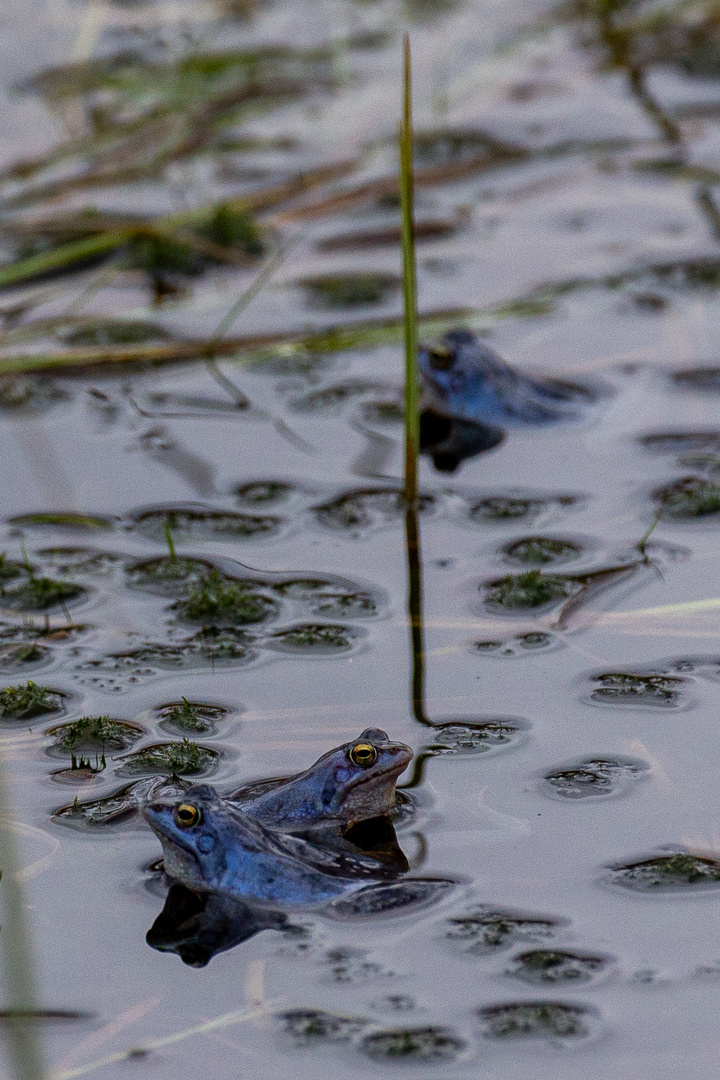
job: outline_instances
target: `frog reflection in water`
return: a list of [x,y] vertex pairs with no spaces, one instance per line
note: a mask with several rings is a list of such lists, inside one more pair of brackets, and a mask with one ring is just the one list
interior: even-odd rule
[[594,395],[585,387],[547,379],[536,379],[516,372],[469,331],[460,329],[448,332],[437,345],[420,347],[418,358],[426,405],[431,411],[459,420],[508,428],[547,424],[579,418]]
[[396,807],[395,782],[411,761],[413,753],[409,746],[389,740],[387,733],[380,729],[368,728],[363,731],[358,739],[335,748],[323,755],[308,769],[270,787],[268,783],[250,784],[238,789],[228,797],[254,819],[267,826],[285,831],[303,831],[316,826],[331,825],[349,827],[361,822],[392,814]]
[[220,893],[252,904],[288,906],[321,904],[396,874],[374,859],[359,853],[344,853],[321,847],[302,838],[267,828],[227,800],[222,799],[210,785],[192,785],[180,796],[157,799],[144,805],[140,811],[162,842],[165,866],[170,876],[195,891]]

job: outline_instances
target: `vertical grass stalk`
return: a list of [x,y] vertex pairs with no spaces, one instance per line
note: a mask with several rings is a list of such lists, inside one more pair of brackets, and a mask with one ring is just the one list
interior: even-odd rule
[[20,867],[13,835],[6,786],[6,766],[0,746],[0,886],[1,906],[0,952],[2,960],[4,990],[4,1009],[8,1015],[2,1023],[4,1043],[13,1080],[43,1080],[44,1070],[39,1044],[37,1022],[33,1015],[37,1011],[30,940],[26,918],[22,887],[18,879]]
[[400,188],[402,219],[402,252],[404,308],[405,382],[405,449],[404,490],[407,506],[416,505],[418,496],[417,471],[420,438],[419,424],[418,339],[418,324],[414,213],[413,148],[411,62],[409,37],[406,33],[404,40],[403,63],[403,109],[399,132]]
[[409,38],[406,33],[404,40],[403,67],[403,101],[402,118],[399,128],[400,186],[402,217],[402,251],[404,306],[405,381],[405,446],[404,479],[406,546],[408,570],[408,611],[411,636],[412,670],[411,681],[411,702],[414,719],[423,724],[430,724],[425,711],[425,659],[421,549],[418,510],[418,460],[420,445],[419,418],[418,329],[414,218],[412,102],[411,98],[411,62]]

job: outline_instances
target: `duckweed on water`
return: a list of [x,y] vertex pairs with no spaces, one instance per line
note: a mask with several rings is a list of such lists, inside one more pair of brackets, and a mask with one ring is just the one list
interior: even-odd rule
[[26,720],[63,711],[66,696],[63,692],[40,686],[29,680],[25,685],[14,687],[10,686],[0,690],[0,719],[5,721]]
[[436,736],[433,742],[422,748],[423,753],[433,756],[460,755],[470,755],[481,754],[515,740],[524,729],[521,725],[509,720],[492,720],[474,724],[470,723],[456,723],[440,724],[435,727]]
[[341,1016],[320,1010],[304,1009],[295,1009],[275,1015],[283,1031],[291,1036],[298,1044],[306,1046],[324,1042],[340,1042],[349,1041],[367,1026],[369,1021],[355,1017]]
[[304,291],[309,304],[316,307],[334,309],[375,305],[386,302],[399,290],[400,279],[395,275],[379,273],[347,273],[345,274],[325,275],[302,279],[297,283]]
[[505,657],[514,657],[549,648],[556,644],[557,640],[554,634],[546,632],[537,631],[513,635],[506,639],[494,639],[480,640],[473,643],[473,649],[481,654]]
[[678,891],[684,889],[694,889],[712,886],[720,886],[720,861],[714,858],[679,852],[627,864],[619,864],[610,868],[610,876],[612,881],[627,888],[639,891]]
[[177,509],[143,511],[135,516],[135,526],[138,532],[152,540],[165,544],[168,530],[176,541],[186,542],[234,540],[258,537],[268,537],[276,533],[281,523],[281,519],[269,516],[258,516],[208,509]]
[[586,1037],[589,1033],[589,1020],[592,1014],[590,1009],[582,1006],[556,1002],[539,1001],[511,1003],[483,1008],[478,1011],[481,1021],[481,1031],[488,1038],[544,1038],[552,1041]]
[[574,542],[557,538],[540,536],[534,536],[515,541],[504,546],[501,550],[506,560],[513,563],[543,565],[567,561],[578,557],[582,552],[582,548]]
[[196,702],[192,702],[183,696],[181,701],[162,706],[155,710],[157,715],[160,719],[160,726],[167,729],[183,733],[203,734],[212,733],[216,730],[218,722],[225,718],[229,711],[223,707]]
[[628,785],[647,771],[648,767],[644,762],[627,759],[588,759],[571,766],[545,773],[544,782],[554,795],[569,799],[578,799],[609,796],[624,790]]
[[482,905],[463,914],[446,920],[445,938],[454,946],[473,956],[483,956],[498,950],[508,948],[520,942],[532,942],[553,937],[558,929],[566,924],[565,920],[515,911],[495,909]]
[[76,583],[31,575],[21,583],[10,588],[0,588],[0,606],[17,611],[44,611],[59,606],[63,606],[87,593],[87,588]]
[[513,958],[511,966],[506,969],[506,974],[532,984],[544,985],[548,984],[589,982],[606,968],[609,962],[607,957],[559,950],[538,949],[523,953]]
[[349,649],[360,636],[361,632],[355,628],[334,624],[302,623],[274,633],[268,641],[269,646],[285,651],[302,652],[312,652],[318,654],[327,654]]
[[179,617],[191,622],[212,625],[245,625],[263,621],[274,616],[277,611],[277,604],[272,598],[257,592],[257,584],[251,580],[239,581],[225,578],[217,571],[213,570],[196,582],[186,599],[180,601],[173,606]]
[[419,1063],[454,1060],[465,1050],[467,1044],[450,1029],[443,1027],[428,1026],[405,1029],[381,1030],[365,1036],[360,1043],[360,1049],[374,1060],[386,1062],[405,1061],[409,1063]]
[[99,716],[84,716],[75,721],[48,729],[46,734],[56,740],[51,750],[64,754],[73,753],[77,750],[123,750],[135,742],[143,735],[143,729],[129,722],[112,719],[107,715]]
[[471,521],[481,524],[501,524],[534,519],[547,511],[570,508],[582,501],[579,496],[569,495],[555,495],[539,497],[506,496],[495,495],[473,501],[468,508],[468,516]]
[[[402,492],[398,489],[386,488],[370,488],[348,492],[313,508],[314,516],[319,524],[334,531],[342,531],[353,537],[358,537],[374,529],[388,525],[400,518],[404,512],[404,504]],[[434,497],[424,494],[419,501],[420,512],[428,512],[434,505]]]
[[682,678],[652,673],[610,672],[595,676],[593,680],[597,687],[589,694],[589,700],[608,705],[626,706],[674,707],[680,704],[687,682]]
[[120,776],[155,775],[165,775],[173,777],[197,775],[209,772],[216,768],[220,757],[219,752],[184,738],[182,742],[160,743],[149,746],[125,757],[123,766],[116,773]]
[[212,564],[202,560],[178,556],[166,556],[133,564],[126,568],[126,582],[129,587],[164,597],[173,597],[184,596],[213,570]]
[[15,516],[9,520],[9,524],[17,529],[48,528],[56,528],[84,530],[108,530],[114,528],[114,522],[111,518],[107,518],[83,514],[46,512]]
[[568,598],[580,588],[579,584],[568,578],[543,574],[540,570],[533,570],[520,575],[509,575],[503,579],[483,586],[485,606],[507,610],[531,610],[544,607]]
[[720,513],[720,485],[704,477],[690,476],[656,489],[653,493],[653,497],[657,504],[660,517],[664,520],[690,520]]

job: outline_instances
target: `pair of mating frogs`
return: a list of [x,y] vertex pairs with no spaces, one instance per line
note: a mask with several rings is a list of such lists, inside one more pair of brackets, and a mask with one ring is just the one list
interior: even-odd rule
[[390,819],[397,808],[396,781],[414,756],[410,747],[393,741],[380,729],[365,729],[358,739],[329,751],[305,771],[275,785],[248,785],[223,799],[210,784],[191,785],[180,796],[151,798],[142,808],[142,814],[162,843],[165,869],[170,876],[195,892],[220,894],[252,905],[309,906],[324,903],[394,876],[408,867],[400,852],[400,860],[384,858],[386,851],[368,852],[348,838],[366,822]]

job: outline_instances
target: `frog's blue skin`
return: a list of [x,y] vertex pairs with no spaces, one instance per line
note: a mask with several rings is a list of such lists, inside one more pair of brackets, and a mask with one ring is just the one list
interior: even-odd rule
[[[270,827],[289,831],[306,829],[319,824],[351,825],[357,822],[389,814],[395,807],[395,782],[413,758],[410,746],[389,740],[387,733],[379,729],[368,728],[356,739],[333,749],[323,755],[309,768],[259,796],[247,798],[242,787],[229,796],[252,818]],[[374,763],[366,767],[357,766],[349,756],[352,749],[357,743],[371,743],[378,753]]]
[[528,377],[515,371],[467,330],[455,330],[446,334],[437,346],[421,346],[419,350],[419,369],[425,392],[426,405],[431,409],[454,418],[509,428],[548,424],[580,417],[590,395],[581,388]]
[[[303,839],[269,829],[220,796],[210,785],[192,785],[180,796],[147,802],[140,812],[162,842],[165,866],[170,876],[195,891],[219,893],[252,904],[286,906],[313,906],[360,889],[369,882],[383,879],[389,875],[374,859],[323,849]],[[200,821],[192,827],[178,824],[176,812],[179,805],[192,805],[200,811]]]

